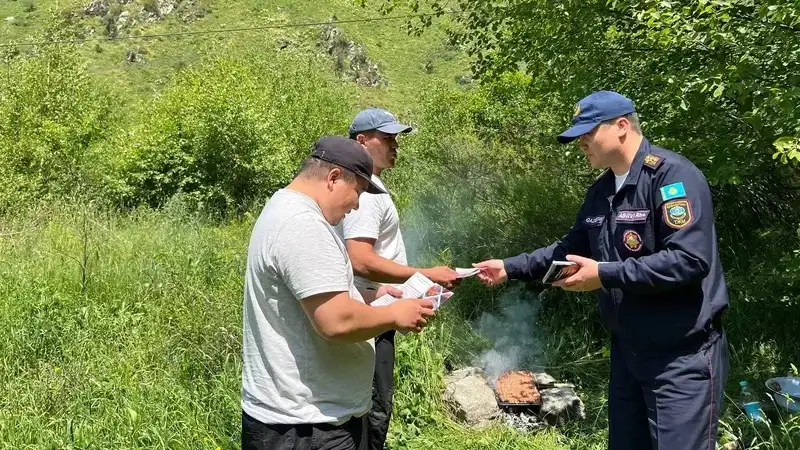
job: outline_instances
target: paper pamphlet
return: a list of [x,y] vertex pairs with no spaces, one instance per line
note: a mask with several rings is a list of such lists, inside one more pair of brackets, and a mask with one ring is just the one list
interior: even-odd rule
[[465,278],[470,277],[476,275],[481,272],[479,268],[456,268],[455,270],[458,274],[458,278]]
[[[433,309],[436,310],[448,300],[453,294],[453,292],[435,283],[420,273],[418,271],[404,283],[397,287],[403,291],[401,298],[422,298],[431,299],[433,303]],[[372,302],[371,306],[387,306],[400,299],[389,294],[385,294]]]

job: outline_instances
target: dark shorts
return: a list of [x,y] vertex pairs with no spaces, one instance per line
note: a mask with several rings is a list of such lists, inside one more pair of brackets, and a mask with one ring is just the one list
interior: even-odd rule
[[376,337],[375,341],[376,361],[373,382],[372,408],[368,415],[369,441],[369,450],[384,450],[393,406],[393,392],[394,388],[393,377],[393,371],[395,355],[395,349],[394,340],[396,332],[393,330]]
[[611,362],[611,373],[609,389],[609,450],[714,450],[717,437],[719,415],[729,368],[728,344],[724,332],[720,331],[694,351],[651,354],[636,354],[628,351],[616,341],[612,339]]
[[264,424],[242,412],[242,450],[368,450],[366,422],[366,415],[358,418],[354,418],[342,425],[320,424],[287,425],[277,424]]

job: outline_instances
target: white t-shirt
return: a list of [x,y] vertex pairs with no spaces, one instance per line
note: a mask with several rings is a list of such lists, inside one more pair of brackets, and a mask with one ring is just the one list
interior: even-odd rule
[[344,243],[331,225],[327,223],[317,203],[309,197],[294,191],[283,189],[275,193],[265,205],[251,235],[245,279],[243,314],[242,408],[249,415],[265,424],[343,423],[353,417],[361,416],[370,410],[374,359],[374,340],[355,343],[330,342],[316,332],[299,303],[304,299],[324,292],[349,292],[351,297],[364,302],[354,285],[352,268]]
[[629,172],[624,173],[626,174],[620,175],[615,175],[615,192],[618,192],[620,189],[624,184]]
[[[400,227],[398,212],[389,194],[375,194],[363,193],[359,199],[359,208],[346,215],[341,225],[342,234],[345,239],[364,238],[375,239],[374,249],[377,255],[403,265],[407,265],[406,251]],[[377,289],[379,284],[358,276],[355,276],[355,285],[361,289]],[[385,186],[379,177],[373,174],[371,180],[385,190]]]

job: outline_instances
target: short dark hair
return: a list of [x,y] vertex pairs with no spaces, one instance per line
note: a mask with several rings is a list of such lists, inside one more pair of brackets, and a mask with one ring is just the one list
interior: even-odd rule
[[347,182],[352,183],[356,183],[356,174],[352,171],[335,164],[313,157],[307,157],[302,162],[296,176],[308,179],[319,180],[325,179],[332,169],[339,168],[342,173],[342,179]]
[[368,136],[371,134],[375,134],[373,133],[378,130],[364,130],[356,132],[353,132],[349,134],[349,138],[352,140],[356,140],[357,136],[361,134]]
[[633,112],[613,119],[611,119],[601,122],[604,124],[611,124],[616,120],[620,118],[626,118],[630,123],[633,130],[642,135],[642,132],[640,122],[637,112]]

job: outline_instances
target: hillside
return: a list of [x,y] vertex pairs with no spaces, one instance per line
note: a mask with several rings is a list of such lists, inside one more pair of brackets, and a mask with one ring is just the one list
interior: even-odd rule
[[[86,36],[90,39],[120,38],[115,41],[90,41],[80,45],[81,51],[90,62],[90,72],[113,83],[119,96],[126,101],[135,101],[159,91],[176,71],[191,65],[202,57],[219,51],[229,45],[250,48],[277,48],[324,52],[345,40],[364,47],[364,56],[376,65],[380,78],[376,86],[358,85],[360,105],[383,105],[394,109],[400,114],[407,112],[417,103],[420,87],[437,84],[454,85],[468,74],[466,56],[446,44],[444,32],[437,27],[419,37],[407,35],[402,19],[340,24],[342,34],[338,42],[320,40],[325,26],[308,26],[150,38],[134,38],[143,35],[178,33],[199,33],[218,30],[324,22],[333,18],[344,21],[371,18],[384,19],[376,11],[364,9],[347,0],[300,1],[216,0],[92,0],[73,1],[45,0],[20,0],[0,2],[0,43],[23,43],[43,40],[43,33],[48,24],[60,19],[59,32],[67,36]],[[330,55],[331,70],[336,71],[336,55]],[[76,33],[66,34],[65,23]],[[23,52],[29,47],[19,47]]]

